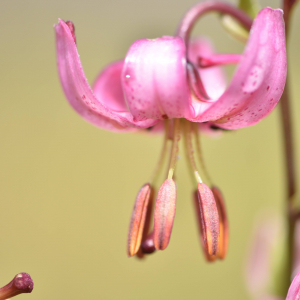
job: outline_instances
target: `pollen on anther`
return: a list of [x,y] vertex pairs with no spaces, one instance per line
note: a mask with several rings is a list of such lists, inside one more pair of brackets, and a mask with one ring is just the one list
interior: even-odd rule
[[204,243],[208,253],[210,256],[218,254],[220,229],[219,216],[217,206],[212,192],[206,184],[202,183],[198,183],[198,197],[199,205],[201,220]]
[[140,247],[144,230],[145,223],[146,221],[149,202],[151,194],[151,187],[149,184],[145,184],[140,190],[136,198],[134,206],[131,217],[129,229],[128,233],[127,246],[127,255],[130,257],[136,254]]

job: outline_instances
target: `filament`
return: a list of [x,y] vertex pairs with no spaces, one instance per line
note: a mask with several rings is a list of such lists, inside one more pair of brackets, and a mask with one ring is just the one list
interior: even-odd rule
[[171,179],[172,179],[174,174],[175,166],[176,166],[178,150],[179,150],[178,143],[180,139],[180,119],[174,119],[173,128],[173,137],[170,159],[169,166],[168,177],[166,178]]
[[196,148],[196,152],[199,164],[200,164],[200,167],[204,174],[210,186],[211,184],[212,186],[212,181],[210,176],[208,172],[205,164],[204,161],[201,149],[201,145],[199,132],[198,123],[192,123],[194,136],[195,136]]
[[202,183],[202,181],[196,166],[196,163],[194,157],[194,152],[192,142],[192,135],[191,122],[187,121],[184,121],[184,130],[183,128],[184,136],[184,141],[186,153],[188,160],[188,161],[193,172],[196,180],[197,182]]

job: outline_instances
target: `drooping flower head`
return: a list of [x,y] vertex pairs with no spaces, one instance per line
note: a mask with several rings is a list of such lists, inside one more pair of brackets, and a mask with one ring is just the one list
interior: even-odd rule
[[[194,157],[194,148],[200,150],[198,131],[216,128],[229,129],[236,129],[255,124],[269,114],[276,105],[283,91],[286,77],[286,57],[284,27],[281,10],[266,8],[261,11],[253,22],[246,14],[233,6],[220,2],[213,1],[198,4],[191,8],[183,18],[174,37],[166,36],[153,40],[143,39],[134,42],[129,49],[125,59],[111,64],[101,72],[91,89],[83,72],[76,46],[74,26],[70,21],[66,22],[60,20],[56,28],[58,69],[62,86],[69,103],[84,119],[101,128],[113,131],[134,131],[138,130],[165,131],[165,136],[162,154],[154,175],[147,185],[142,187],[136,199],[130,223],[127,252],[129,256],[152,252],[156,249],[162,250],[166,248],[170,239],[176,208],[176,187],[174,175],[180,137],[183,133],[186,152],[196,184],[196,209],[205,253],[210,261],[225,257],[227,248],[228,226],[223,197],[217,188],[211,190],[201,179]],[[196,21],[204,14],[213,11],[229,14],[236,19],[251,32],[243,55],[231,54],[216,55],[210,43],[203,39],[190,40],[190,33]],[[170,144],[168,175],[158,191],[155,206],[153,231],[150,230],[151,208],[155,192],[153,183],[165,157],[168,144]],[[231,63],[239,63],[230,85],[226,88],[219,66]]]

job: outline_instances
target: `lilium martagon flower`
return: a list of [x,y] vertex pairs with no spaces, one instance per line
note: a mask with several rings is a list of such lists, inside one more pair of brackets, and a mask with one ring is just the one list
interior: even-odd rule
[[291,283],[286,293],[287,288],[286,283],[290,275],[285,263],[289,262],[288,255],[286,227],[288,226],[281,217],[275,214],[271,214],[269,209],[268,213],[264,213],[256,221],[254,233],[252,239],[246,264],[246,284],[252,300],[300,300],[300,220],[296,221],[294,236],[294,253],[292,265]]
[[[287,68],[283,15],[280,9],[263,8],[253,21],[242,11],[232,5],[215,1],[209,1],[197,4],[186,13],[180,23],[175,36],[165,36],[155,39],[141,39],[134,42],[129,49],[125,58],[107,66],[96,79],[92,90],[85,77],[77,50],[74,26],[72,22],[61,20],[55,25],[58,69],[61,83],[66,97],[73,108],[87,121],[103,129],[118,132],[140,131],[145,132],[164,132],[164,140],[161,155],[152,177],[140,190],[136,198],[130,222],[127,245],[127,255],[141,257],[156,250],[164,250],[169,242],[176,209],[176,187],[174,175],[180,138],[182,134],[187,156],[195,182],[195,205],[202,244],[207,261],[222,259],[226,256],[228,237],[228,225],[223,197],[216,187],[212,189],[203,182],[194,158],[194,147],[202,165],[198,131],[206,131],[214,128],[233,130],[256,124],[273,110],[280,98],[284,88]],[[243,54],[216,54],[208,40],[201,38],[190,40],[190,33],[196,21],[206,13],[212,11],[230,15],[241,23],[250,33],[248,41]],[[166,178],[157,192],[154,213],[154,227],[150,229],[153,200],[155,196],[154,183],[168,153],[169,161]],[[235,73],[227,88],[222,74],[221,65],[237,64]],[[206,169],[201,168],[203,175]]]
[[18,295],[24,293],[31,293],[33,289],[34,285],[33,281],[28,273],[19,273],[13,278],[11,282],[1,288],[0,289],[0,300],[4,300]]

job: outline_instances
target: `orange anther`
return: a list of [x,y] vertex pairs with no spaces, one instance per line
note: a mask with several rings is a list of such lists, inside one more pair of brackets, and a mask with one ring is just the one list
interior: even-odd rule
[[154,245],[157,250],[164,250],[168,245],[170,238],[172,230],[175,215],[176,207],[176,185],[173,179],[166,179],[159,189],[156,201],[154,217]]
[[207,250],[207,252],[210,256],[218,254],[220,227],[219,218],[217,206],[212,192],[206,184],[202,183],[198,183],[198,197],[202,229],[204,244]]
[[224,200],[222,194],[218,188],[214,186],[212,188],[212,192],[216,201],[219,216],[220,224],[220,241],[219,245],[218,258],[223,259],[224,259],[227,253],[228,245],[228,237],[229,233],[228,222],[225,205]]
[[150,184],[145,184],[140,190],[136,198],[134,206],[132,213],[131,218],[128,234],[127,245],[127,255],[130,257],[137,253],[140,247],[144,230],[148,207],[149,201],[151,194],[151,188]]

